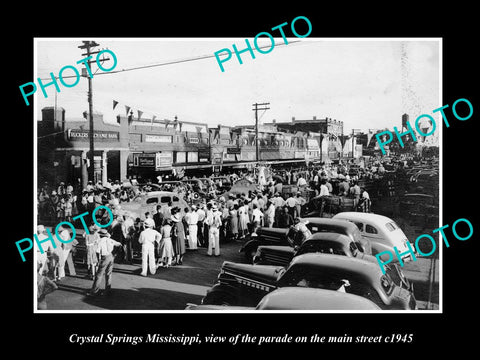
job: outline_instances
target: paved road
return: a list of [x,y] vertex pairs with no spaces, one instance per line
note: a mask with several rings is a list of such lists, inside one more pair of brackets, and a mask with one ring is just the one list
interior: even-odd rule
[[[113,290],[111,295],[92,298],[85,296],[85,291],[91,287],[93,281],[88,279],[85,265],[76,264],[77,275],[73,277],[68,276],[59,283],[59,290],[47,296],[48,310],[159,310],[183,310],[187,303],[199,303],[209,288],[214,284],[223,261],[243,262],[243,254],[237,252],[241,244],[237,242],[222,244],[222,253],[220,257],[210,257],[206,255],[206,249],[200,249],[196,251],[187,251],[182,265],[169,268],[159,268],[156,274],[145,277],[140,276],[140,265],[115,264],[113,278]],[[430,269],[433,262],[431,258],[420,258],[415,262],[408,262],[403,269],[407,277],[413,281],[416,297],[419,302],[419,309],[426,309],[429,298]],[[435,278],[436,282],[433,291],[436,295],[431,298],[432,302],[438,304],[438,266]],[[429,309],[437,307],[433,304]]]

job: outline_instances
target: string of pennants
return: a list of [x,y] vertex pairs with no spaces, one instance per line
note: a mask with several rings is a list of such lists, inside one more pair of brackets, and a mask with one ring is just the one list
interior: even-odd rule
[[[128,105],[124,105],[125,109],[125,113],[128,119],[128,120],[129,126],[133,120],[133,109],[132,107]],[[165,128],[167,128],[171,123],[175,128],[178,124],[178,120],[174,120],[162,119],[162,120],[165,124]],[[137,119],[141,119],[142,115],[146,112],[138,109],[136,110],[137,114]],[[119,106],[119,102],[113,99],[113,109],[114,111],[118,104]],[[150,121],[153,125],[153,123],[157,117],[157,116],[152,114],[151,121]]]

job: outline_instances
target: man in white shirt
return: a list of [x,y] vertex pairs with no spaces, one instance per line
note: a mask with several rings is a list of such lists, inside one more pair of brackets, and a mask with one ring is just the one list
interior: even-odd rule
[[188,233],[189,231],[188,241],[189,249],[193,250],[197,250],[197,243],[198,221],[199,217],[197,212],[196,211],[196,206],[192,204],[192,210],[190,210],[186,213],[184,218],[188,226]]
[[110,235],[106,229],[100,229],[98,232],[100,239],[97,245],[97,251],[96,251],[99,256],[100,261],[93,285],[91,289],[87,294],[89,296],[96,296],[100,294],[100,284],[104,275],[105,275],[105,289],[107,293],[110,291],[111,287],[113,268],[114,261],[112,253],[114,246],[121,246],[121,243],[114,240],[110,238]]
[[256,233],[256,229],[261,226],[262,226],[263,218],[264,217],[263,212],[256,206],[258,205],[253,205],[252,217],[253,221],[253,233]]
[[290,194],[289,198],[285,201],[286,205],[287,205],[289,214],[294,218],[295,216],[295,211],[297,203],[297,201],[293,196],[293,194]]
[[205,221],[209,228],[209,237],[207,255],[212,256],[212,248],[215,248],[215,256],[220,256],[220,247],[219,234],[220,228],[222,224],[221,214],[218,210],[217,206],[213,204],[211,211],[207,211],[207,216]]
[[144,222],[145,229],[140,234],[138,241],[142,246],[142,269],[141,276],[147,276],[147,266],[149,269],[151,274],[156,274],[155,253],[155,248],[154,243],[155,241],[159,242],[161,238],[160,233],[152,228],[156,227],[155,226],[154,220],[148,217]]

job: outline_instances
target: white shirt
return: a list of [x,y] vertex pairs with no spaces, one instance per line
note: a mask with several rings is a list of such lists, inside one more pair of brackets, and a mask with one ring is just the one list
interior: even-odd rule
[[114,245],[121,245],[120,243],[112,239],[107,236],[103,237],[102,236],[98,242],[96,252],[101,256],[103,256],[110,255],[113,250]]
[[138,242],[143,245],[147,245],[152,244],[156,241],[159,241],[161,237],[159,232],[151,228],[147,228],[141,232],[139,238]]
[[254,223],[255,222],[260,222],[262,217],[263,217],[263,213],[257,208],[255,208],[252,213]]
[[322,184],[320,187],[320,192],[319,196],[322,196],[329,195],[329,193],[328,189],[326,185]]

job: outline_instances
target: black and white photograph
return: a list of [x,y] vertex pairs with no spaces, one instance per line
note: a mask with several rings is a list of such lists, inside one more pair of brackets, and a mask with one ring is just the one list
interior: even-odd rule
[[[307,38],[304,33],[284,39],[265,34],[251,41],[247,39],[36,39],[37,77],[44,87],[34,93],[37,121],[37,235],[46,248],[37,247],[38,275],[57,288],[52,294],[37,293],[39,311],[163,311],[167,310],[230,311],[433,311],[441,309],[439,252],[435,242],[415,238],[439,227],[440,129],[441,115],[431,111],[441,107],[441,39]],[[313,25],[303,16],[292,24],[303,22],[307,29]],[[48,69],[61,69],[54,79]],[[423,112],[433,114],[416,119]],[[86,65],[77,70],[73,64]]]
[[421,10],[401,11],[412,17],[379,18],[373,15],[334,27],[326,14],[289,9],[264,16],[201,18],[189,21],[174,17],[146,25],[147,18],[123,15],[115,28],[108,17],[94,27],[28,30],[14,47],[27,49],[19,57],[12,87],[15,115],[4,135],[21,143],[20,149],[5,152],[4,175],[13,200],[9,200],[8,255],[15,270],[12,308],[26,327],[47,326],[58,345],[70,349],[98,350],[102,344],[109,349],[178,349],[182,354],[204,348],[226,354],[244,347],[268,353],[277,346],[308,349],[353,347],[378,351],[427,346],[433,339],[458,340],[464,335],[442,333],[467,317],[475,281],[476,193],[474,125],[478,100],[470,88],[474,78],[467,25],[452,32],[434,21],[429,28],[420,26]]

